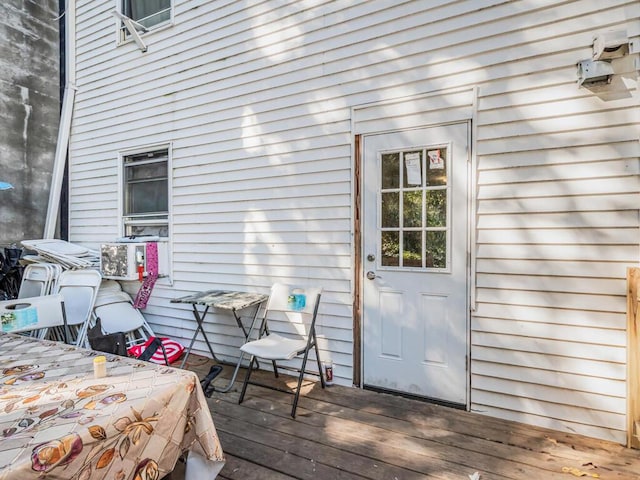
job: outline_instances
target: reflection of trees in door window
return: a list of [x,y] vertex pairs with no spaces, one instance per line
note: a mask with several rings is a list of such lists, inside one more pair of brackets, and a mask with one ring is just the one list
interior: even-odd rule
[[383,231],[381,235],[381,246],[382,256],[381,261],[383,266],[400,266],[399,257],[399,236],[398,232],[390,231]]
[[426,268],[446,268],[446,231],[426,231]]
[[400,153],[382,154],[382,189],[387,189],[398,188],[400,184]]
[[395,227],[399,227],[399,193],[397,192],[382,193],[381,218],[381,226],[384,228]]
[[382,266],[395,266],[413,268],[446,268],[448,227],[447,223],[448,201],[446,147],[432,147],[419,150],[414,149],[405,151],[381,154],[380,177],[380,242]]
[[446,227],[446,215],[447,211],[446,206],[446,195],[447,191],[443,189],[439,190],[431,190],[426,192],[427,214],[427,227]]
[[422,190],[405,192],[404,191],[403,210],[403,227],[422,227]]
[[405,231],[403,234],[403,266],[410,267],[422,267],[422,231]]

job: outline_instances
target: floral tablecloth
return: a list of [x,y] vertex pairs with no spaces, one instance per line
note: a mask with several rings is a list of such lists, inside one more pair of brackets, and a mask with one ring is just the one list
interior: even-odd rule
[[30,480],[38,478],[84,480],[157,480],[170,472],[181,454],[187,451],[206,467],[206,478],[214,478],[224,465],[224,457],[210,413],[196,375],[191,372],[121,357],[107,355],[107,377],[95,379],[93,375],[93,359],[98,353],[55,342],[8,334],[0,334],[0,479]]

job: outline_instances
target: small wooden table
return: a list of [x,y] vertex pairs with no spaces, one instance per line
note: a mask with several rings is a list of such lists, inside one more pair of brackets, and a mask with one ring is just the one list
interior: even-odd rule
[[[191,304],[197,324],[196,329],[182,361],[181,368],[184,366],[199,332],[201,331],[213,359],[220,363],[224,363],[217,358],[203,328],[203,321],[210,308],[231,311],[238,326],[242,331],[247,341],[256,324],[262,304],[268,299],[268,295],[252,292],[221,290],[210,290],[172,299],[170,303],[178,303]],[[256,307],[249,329],[245,327],[238,312],[251,307]],[[232,377],[228,385],[222,389],[215,389],[224,393],[231,389],[239,371],[244,354],[241,352]],[[202,312],[198,310],[197,305],[203,306]]]

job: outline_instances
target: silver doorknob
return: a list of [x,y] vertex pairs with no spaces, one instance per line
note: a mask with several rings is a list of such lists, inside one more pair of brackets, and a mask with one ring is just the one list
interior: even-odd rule
[[376,274],[372,271],[368,271],[366,274],[367,279],[372,280],[374,280],[376,278]]

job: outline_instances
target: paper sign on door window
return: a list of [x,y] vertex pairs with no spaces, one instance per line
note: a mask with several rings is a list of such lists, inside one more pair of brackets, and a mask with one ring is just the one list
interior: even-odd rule
[[421,185],[422,181],[420,155],[420,153],[409,153],[404,155],[407,177],[407,185]]
[[444,169],[444,160],[440,154],[440,149],[436,150],[432,150],[427,152],[429,159],[429,169]]

